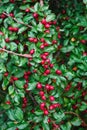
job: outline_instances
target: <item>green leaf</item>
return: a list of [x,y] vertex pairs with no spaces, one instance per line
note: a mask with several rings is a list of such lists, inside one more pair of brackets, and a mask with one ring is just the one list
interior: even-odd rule
[[39,3],[36,3],[34,6],[34,10],[37,12],[39,9]]
[[51,14],[47,16],[46,19],[47,22],[52,21],[55,19],[55,15],[53,14]]
[[22,89],[25,83],[25,81],[21,80],[23,81],[18,80],[14,82],[16,83],[15,84],[18,88]]
[[83,111],[87,109],[87,103],[83,102],[82,102],[80,107],[79,108],[80,111]]
[[66,53],[72,51],[74,48],[74,46],[66,46],[68,47],[64,47],[60,50],[64,53]]
[[19,108],[17,107],[15,111],[15,117],[20,121],[24,120],[23,119],[23,111]]
[[14,111],[10,109],[11,110],[8,110],[7,114],[10,120],[14,121],[15,119]]
[[49,124],[45,123],[42,124],[42,125],[44,129],[45,130],[50,130]]
[[81,124],[81,120],[78,118],[74,118],[71,122],[72,125],[76,126],[80,126]]
[[13,86],[9,86],[8,91],[9,91],[9,95],[11,95],[14,91],[14,87]]
[[10,42],[10,47],[11,51],[15,51],[17,48],[17,44],[14,42]]
[[25,129],[28,125],[28,123],[21,123],[23,124],[19,124],[17,127],[21,130],[23,129],[24,130],[24,127]]
[[27,27],[21,27],[18,32],[18,34],[20,34],[27,30]]
[[34,113],[38,116],[43,114],[43,112],[41,111],[37,111]]
[[28,90],[32,90],[36,88],[36,82],[32,82],[34,83],[29,83],[28,86]]
[[2,63],[0,63],[0,73],[2,73],[6,71],[5,65]]

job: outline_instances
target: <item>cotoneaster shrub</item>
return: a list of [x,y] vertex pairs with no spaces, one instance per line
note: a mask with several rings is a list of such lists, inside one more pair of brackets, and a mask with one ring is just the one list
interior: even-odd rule
[[86,130],[87,126],[87,25],[85,13],[86,11],[85,5],[80,2],[77,8],[71,1],[66,3],[67,0],[61,5],[61,7],[57,17],[49,10],[48,1],[45,2],[33,0],[7,0],[0,2],[1,5],[0,10],[0,73],[0,110],[0,130],[76,130]]

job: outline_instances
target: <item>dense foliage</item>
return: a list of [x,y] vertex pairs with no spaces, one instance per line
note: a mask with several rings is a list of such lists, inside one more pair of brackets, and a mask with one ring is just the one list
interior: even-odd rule
[[3,0],[0,4],[1,5],[0,10],[0,69],[0,107],[0,130],[87,130],[87,13],[86,15],[87,10],[85,4],[86,4],[86,0],[84,0],[84,5],[81,0],[73,2],[74,1],[61,1],[58,12],[56,10],[56,15],[50,10],[47,1],[41,2],[34,0]]

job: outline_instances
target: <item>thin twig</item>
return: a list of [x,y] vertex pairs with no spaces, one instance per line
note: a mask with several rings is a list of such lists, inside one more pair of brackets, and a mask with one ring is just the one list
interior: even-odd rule
[[64,114],[71,114],[76,116],[81,120],[85,127],[87,127],[87,125],[85,121],[76,113],[70,111],[68,112],[64,112]]
[[40,5],[43,6],[44,4],[43,5],[43,0],[40,0]]
[[38,104],[35,99],[35,97],[31,94],[33,93],[29,92],[29,96],[36,107]]
[[12,51],[7,50],[2,48],[0,48],[0,51],[7,52],[5,53],[12,54],[18,56],[27,58],[31,58],[32,56],[29,54],[19,54]]
[[26,24],[23,22],[18,21],[16,18],[12,17],[8,14],[4,12],[2,13],[8,17],[10,17],[15,21],[20,24],[27,26],[28,28],[32,28],[32,26],[31,26],[27,24]]

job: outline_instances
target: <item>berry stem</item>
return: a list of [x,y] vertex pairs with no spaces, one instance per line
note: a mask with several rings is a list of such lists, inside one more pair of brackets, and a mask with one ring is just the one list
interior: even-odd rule
[[4,12],[3,14],[7,16],[8,17],[10,17],[15,21],[20,24],[27,26],[28,28],[32,28],[33,27],[29,25],[24,23],[25,22],[21,22],[16,19],[17,18],[12,17],[8,14]]
[[40,5],[43,6],[43,0],[40,0]]
[[76,113],[70,111],[68,112],[64,112],[64,114],[69,114],[77,116],[82,122],[83,124],[84,122],[84,126],[87,127],[87,125],[85,121]]
[[12,51],[7,50],[2,48],[0,48],[0,51],[3,52],[7,52],[9,54],[17,55],[18,56],[27,58],[31,58],[32,56],[29,54],[19,54]]

